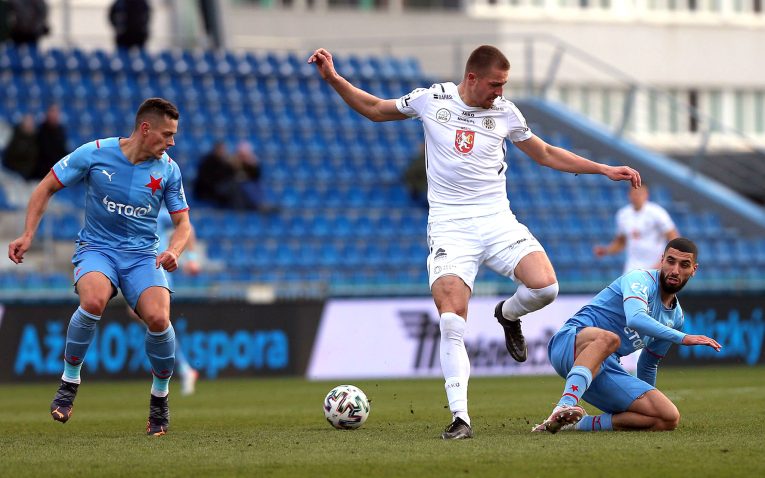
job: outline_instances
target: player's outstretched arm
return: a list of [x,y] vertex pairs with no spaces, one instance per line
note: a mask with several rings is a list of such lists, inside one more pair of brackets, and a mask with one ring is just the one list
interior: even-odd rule
[[27,208],[24,231],[22,235],[9,244],[8,252],[8,256],[11,261],[17,264],[22,263],[24,254],[30,247],[35,234],[50,199],[53,195],[63,187],[50,171],[40,182],[31,195]]
[[639,172],[627,166],[610,166],[592,161],[562,148],[550,145],[535,135],[526,140],[514,143],[521,150],[539,164],[561,171],[582,174],[602,174],[615,181],[630,181],[633,188],[638,188],[641,184],[641,178]]
[[314,63],[320,75],[341,97],[349,106],[362,115],[373,121],[380,122],[407,119],[408,117],[397,110],[395,99],[381,99],[353,85],[336,72],[331,53],[323,48],[319,48],[307,59],[308,63]]
[[708,337],[703,335],[686,335],[682,341],[682,345],[690,346],[697,345],[703,345],[708,346],[714,349],[718,352],[720,351],[722,346],[714,339]]
[[626,244],[626,238],[622,233],[613,239],[612,242],[607,245],[597,245],[593,248],[593,252],[596,257],[602,257],[608,255],[612,255],[621,252],[625,248]]

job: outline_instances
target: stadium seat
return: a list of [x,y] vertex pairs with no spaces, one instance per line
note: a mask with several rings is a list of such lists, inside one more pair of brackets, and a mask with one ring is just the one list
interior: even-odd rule
[[[130,134],[135,106],[145,97],[160,95],[174,99],[182,113],[176,147],[169,152],[182,168],[198,237],[206,246],[210,259],[232,267],[181,281],[182,287],[202,287],[224,281],[244,282],[335,281],[365,286],[426,282],[424,237],[428,212],[412,202],[401,183],[401,176],[422,140],[421,125],[413,121],[374,124],[351,110],[316,74],[315,67],[296,54],[187,50],[105,52],[68,49],[35,50],[0,44],[0,118],[13,124],[26,112],[38,113],[50,102],[61,103],[71,146],[105,136]],[[594,259],[590,250],[594,242],[604,242],[613,235],[613,212],[625,203],[623,186],[596,175],[567,175],[538,166],[514,147],[508,147],[508,188],[512,208],[547,248],[561,280],[603,284],[621,271],[621,256]],[[279,207],[279,213],[267,214],[211,210],[194,200],[190,185],[201,155],[222,139],[231,150],[241,140],[251,141],[263,166],[263,184],[266,200]],[[652,190],[652,198],[668,208],[682,234],[697,238],[712,264],[733,264],[724,271],[730,277],[765,278],[765,240],[731,237],[720,216],[673,200],[670,189],[658,184]],[[430,83],[414,59],[363,55],[337,55],[335,63],[342,74],[380,97],[395,97]],[[76,213],[47,216],[40,229],[50,228],[56,240],[70,240],[78,232],[81,219]],[[577,138],[550,125],[531,124],[532,131],[567,149],[579,149]],[[0,283],[62,287],[70,279],[65,275],[20,279],[1,271]],[[82,209],[83,189],[66,187],[54,199],[66,208]],[[21,204],[19,188],[0,186],[0,210]],[[481,279],[503,281],[495,272],[484,271]],[[605,156],[598,161],[614,162]]]

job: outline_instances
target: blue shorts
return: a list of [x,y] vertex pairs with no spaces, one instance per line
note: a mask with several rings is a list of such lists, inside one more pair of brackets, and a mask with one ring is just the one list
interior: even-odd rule
[[[590,386],[584,394],[583,399],[605,412],[614,414],[626,411],[635,400],[649,391],[656,388],[632,375],[622,367],[617,354],[612,354],[604,361],[600,371],[594,378]],[[548,345],[548,355],[552,365],[556,371],[561,377],[565,378],[573,366],[576,336],[581,327],[574,324],[566,323],[551,339]]]
[[74,266],[74,284],[88,272],[99,272],[108,277],[114,288],[113,297],[115,296],[117,288],[121,290],[129,306],[134,310],[143,291],[150,287],[157,286],[164,287],[171,292],[165,272],[162,268],[156,268],[156,254],[140,252],[126,252],[90,247],[79,247],[75,252],[72,259]]

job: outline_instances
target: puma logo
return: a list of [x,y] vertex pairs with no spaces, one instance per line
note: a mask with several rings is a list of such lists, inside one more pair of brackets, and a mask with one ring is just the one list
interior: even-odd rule
[[109,179],[110,183],[112,181],[112,177],[115,173],[116,172],[109,173],[105,170],[102,169],[101,172],[106,175]]

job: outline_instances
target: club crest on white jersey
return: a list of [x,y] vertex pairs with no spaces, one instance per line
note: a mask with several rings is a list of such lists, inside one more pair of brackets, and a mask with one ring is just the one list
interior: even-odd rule
[[475,217],[509,209],[505,176],[507,139],[513,142],[525,141],[533,136],[523,116],[513,103],[502,97],[496,98],[492,106],[488,108],[467,105],[460,95],[457,85],[448,82],[435,84],[428,89],[416,89],[396,100],[396,107],[402,114],[421,120],[424,128],[428,187],[429,215],[431,219]]
[[471,152],[473,148],[475,140],[475,132],[467,130],[457,129],[454,143],[457,151],[462,154],[467,154]]

